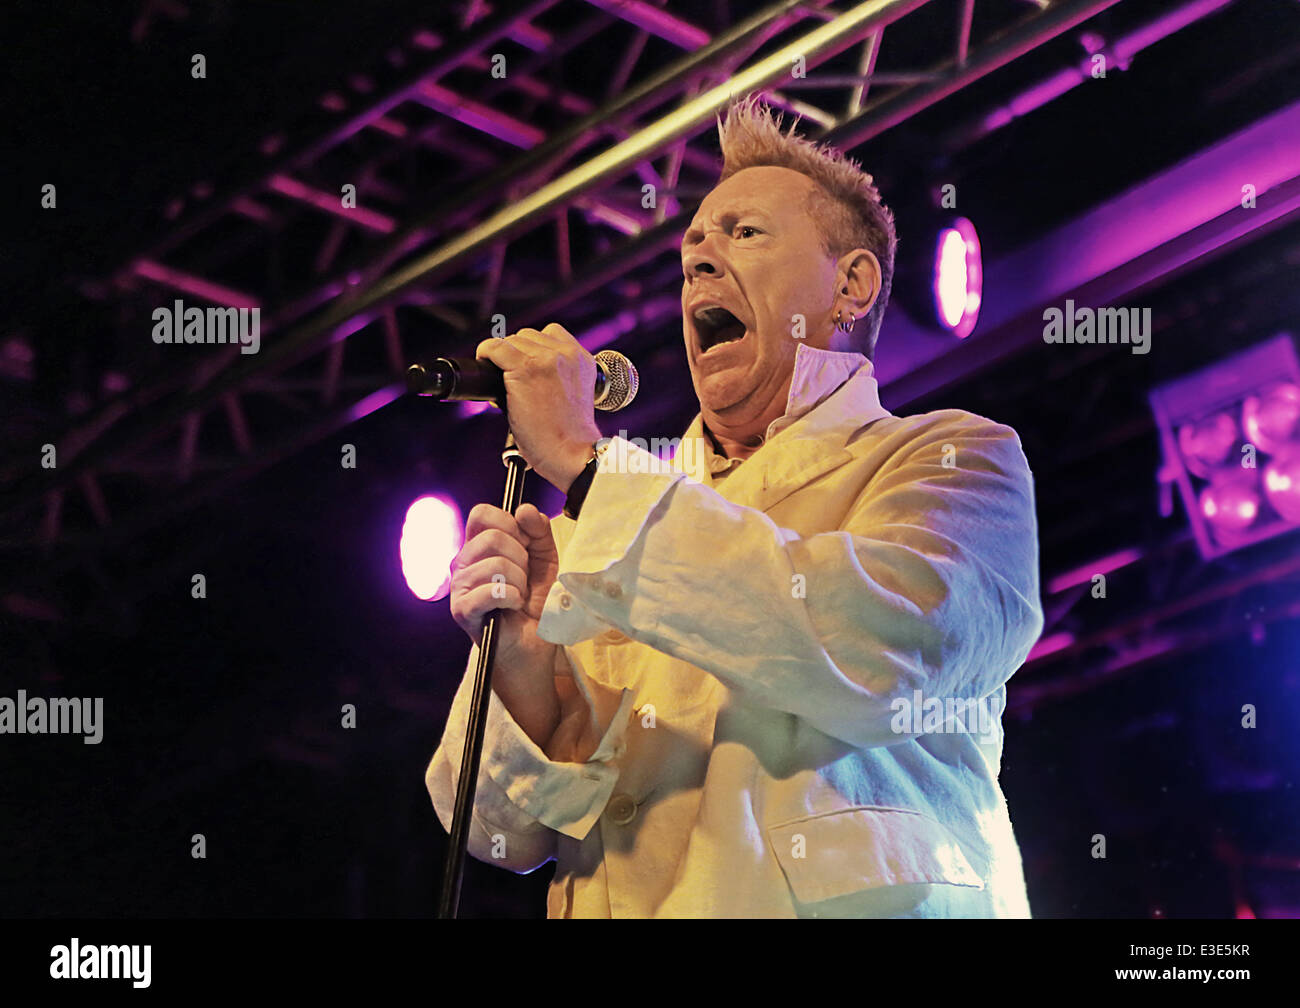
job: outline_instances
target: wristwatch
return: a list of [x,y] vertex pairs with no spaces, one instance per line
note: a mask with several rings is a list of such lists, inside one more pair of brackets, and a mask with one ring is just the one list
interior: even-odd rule
[[593,453],[581,472],[574,480],[567,493],[563,514],[572,520],[577,521],[581,508],[600,463],[600,461],[608,447],[607,443],[598,443],[593,446]]

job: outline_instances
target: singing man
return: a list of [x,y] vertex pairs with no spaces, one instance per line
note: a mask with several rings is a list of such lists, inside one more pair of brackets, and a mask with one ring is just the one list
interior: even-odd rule
[[957,409],[899,418],[881,407],[871,361],[894,273],[894,222],[868,174],[841,153],[802,138],[753,98],[732,104],[719,128],[724,168],[681,239],[683,343],[700,409],[668,463],[621,438],[604,439],[593,419],[594,358],[558,323],[482,342],[476,353],[502,368],[518,447],[536,472],[566,495],[565,513],[549,519],[527,503],[514,515],[483,503],[472,509],[452,580],[450,612],[476,645],[425,782],[440,819],[449,829],[483,617],[504,608],[470,842],[473,857],[523,874],[555,859],[549,917],[1024,917],[1030,914],[1019,850],[999,782],[1005,685],[1042,631],[1032,474],[1013,429]]

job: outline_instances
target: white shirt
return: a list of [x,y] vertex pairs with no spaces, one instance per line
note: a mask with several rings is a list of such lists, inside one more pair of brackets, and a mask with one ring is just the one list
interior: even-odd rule
[[[558,860],[547,904],[549,916],[1028,916],[1018,848],[998,782],[1005,684],[1041,632],[1032,477],[1013,430],[955,409],[900,419],[882,409],[869,361],[799,345],[786,415],[769,426],[766,443],[742,463],[717,458],[697,416],[669,464],[621,438],[611,441],[577,521],[553,519],[561,566],[538,628],[542,638],[561,645],[556,671],[563,718],[545,753],[526,736],[493,694],[471,835],[471,854],[519,872]],[[472,652],[441,743],[426,772],[426,785],[444,826],[448,827],[476,653]],[[961,701],[993,713],[977,732]],[[595,748],[582,764],[564,757]]]

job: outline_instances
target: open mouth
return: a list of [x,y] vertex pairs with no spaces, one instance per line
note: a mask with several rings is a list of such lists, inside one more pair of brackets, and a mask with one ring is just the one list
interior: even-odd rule
[[742,339],[746,331],[745,325],[732,313],[724,308],[714,306],[698,309],[693,316],[701,353],[706,354],[715,347]]

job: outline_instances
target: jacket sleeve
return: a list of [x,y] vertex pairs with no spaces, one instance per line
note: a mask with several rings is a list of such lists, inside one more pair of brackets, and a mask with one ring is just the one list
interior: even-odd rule
[[545,639],[569,645],[613,626],[634,639],[713,674],[748,702],[794,714],[827,734],[857,746],[890,745],[912,736],[900,728],[896,701],[923,698],[984,698],[1001,686],[1024,660],[1042,628],[1032,477],[1015,431],[979,417],[950,410],[914,433],[871,476],[840,529],[804,536],[778,526],[762,511],[735,504],[628,443],[604,458],[646,456],[596,473],[538,629]]
[[[604,808],[618,778],[616,763],[632,698],[629,692],[614,693],[590,680],[572,665],[564,648],[557,652],[556,683],[561,700],[561,721],[545,752],[521,729],[493,691],[491,695],[468,844],[469,853],[480,860],[520,873],[530,872],[555,857],[558,834],[583,840]],[[456,694],[442,738],[425,773],[426,787],[443,827],[450,833],[478,655],[475,645]],[[583,744],[592,755],[581,763],[566,758]]]

